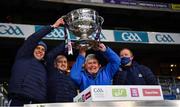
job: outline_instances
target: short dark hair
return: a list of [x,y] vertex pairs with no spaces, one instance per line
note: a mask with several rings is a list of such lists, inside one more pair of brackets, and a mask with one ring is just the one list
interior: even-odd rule
[[133,56],[133,52],[128,48],[124,48],[120,50],[120,52],[124,50],[128,50],[130,52],[131,56]]

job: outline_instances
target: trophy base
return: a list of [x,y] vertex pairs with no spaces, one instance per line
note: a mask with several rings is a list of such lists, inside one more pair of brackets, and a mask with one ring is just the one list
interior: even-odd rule
[[79,40],[74,42],[73,46],[75,49],[79,49],[80,47],[84,47],[88,50],[91,49],[95,49],[96,50],[99,44],[99,41],[86,39],[81,39]]

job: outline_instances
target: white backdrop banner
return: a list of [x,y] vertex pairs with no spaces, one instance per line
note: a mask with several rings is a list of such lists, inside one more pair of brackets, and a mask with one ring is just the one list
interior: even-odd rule
[[[141,43],[160,44],[180,44],[180,33],[171,33],[153,32],[147,32],[141,31],[143,32],[131,31],[112,30],[107,30],[103,29],[100,35],[100,40],[104,42],[115,42],[134,43]],[[4,23],[0,23],[0,37],[20,38],[26,38],[44,26],[38,25],[32,25],[14,24]],[[45,37],[45,39],[54,40],[64,40],[64,29],[65,28],[61,27],[57,29],[55,29]],[[71,33],[70,34],[70,38],[73,40],[77,40],[80,38],[78,38]],[[91,35],[91,37],[95,37],[97,35],[95,34],[93,35]]]
[[156,44],[180,44],[180,33],[167,33],[153,32],[148,32],[149,43]]
[[0,37],[6,37],[21,38],[25,38],[29,36],[30,35],[35,32],[35,28],[34,25],[28,25],[18,24],[14,24],[0,23]]

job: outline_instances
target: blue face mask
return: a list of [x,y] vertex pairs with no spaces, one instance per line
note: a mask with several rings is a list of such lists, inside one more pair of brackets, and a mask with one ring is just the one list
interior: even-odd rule
[[128,64],[131,60],[130,58],[132,57],[122,57],[121,59],[121,63],[123,66]]

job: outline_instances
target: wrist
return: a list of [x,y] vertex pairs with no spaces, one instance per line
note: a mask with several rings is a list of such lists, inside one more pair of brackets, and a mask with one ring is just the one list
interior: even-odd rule
[[52,25],[50,25],[51,29],[53,30],[55,27]]

